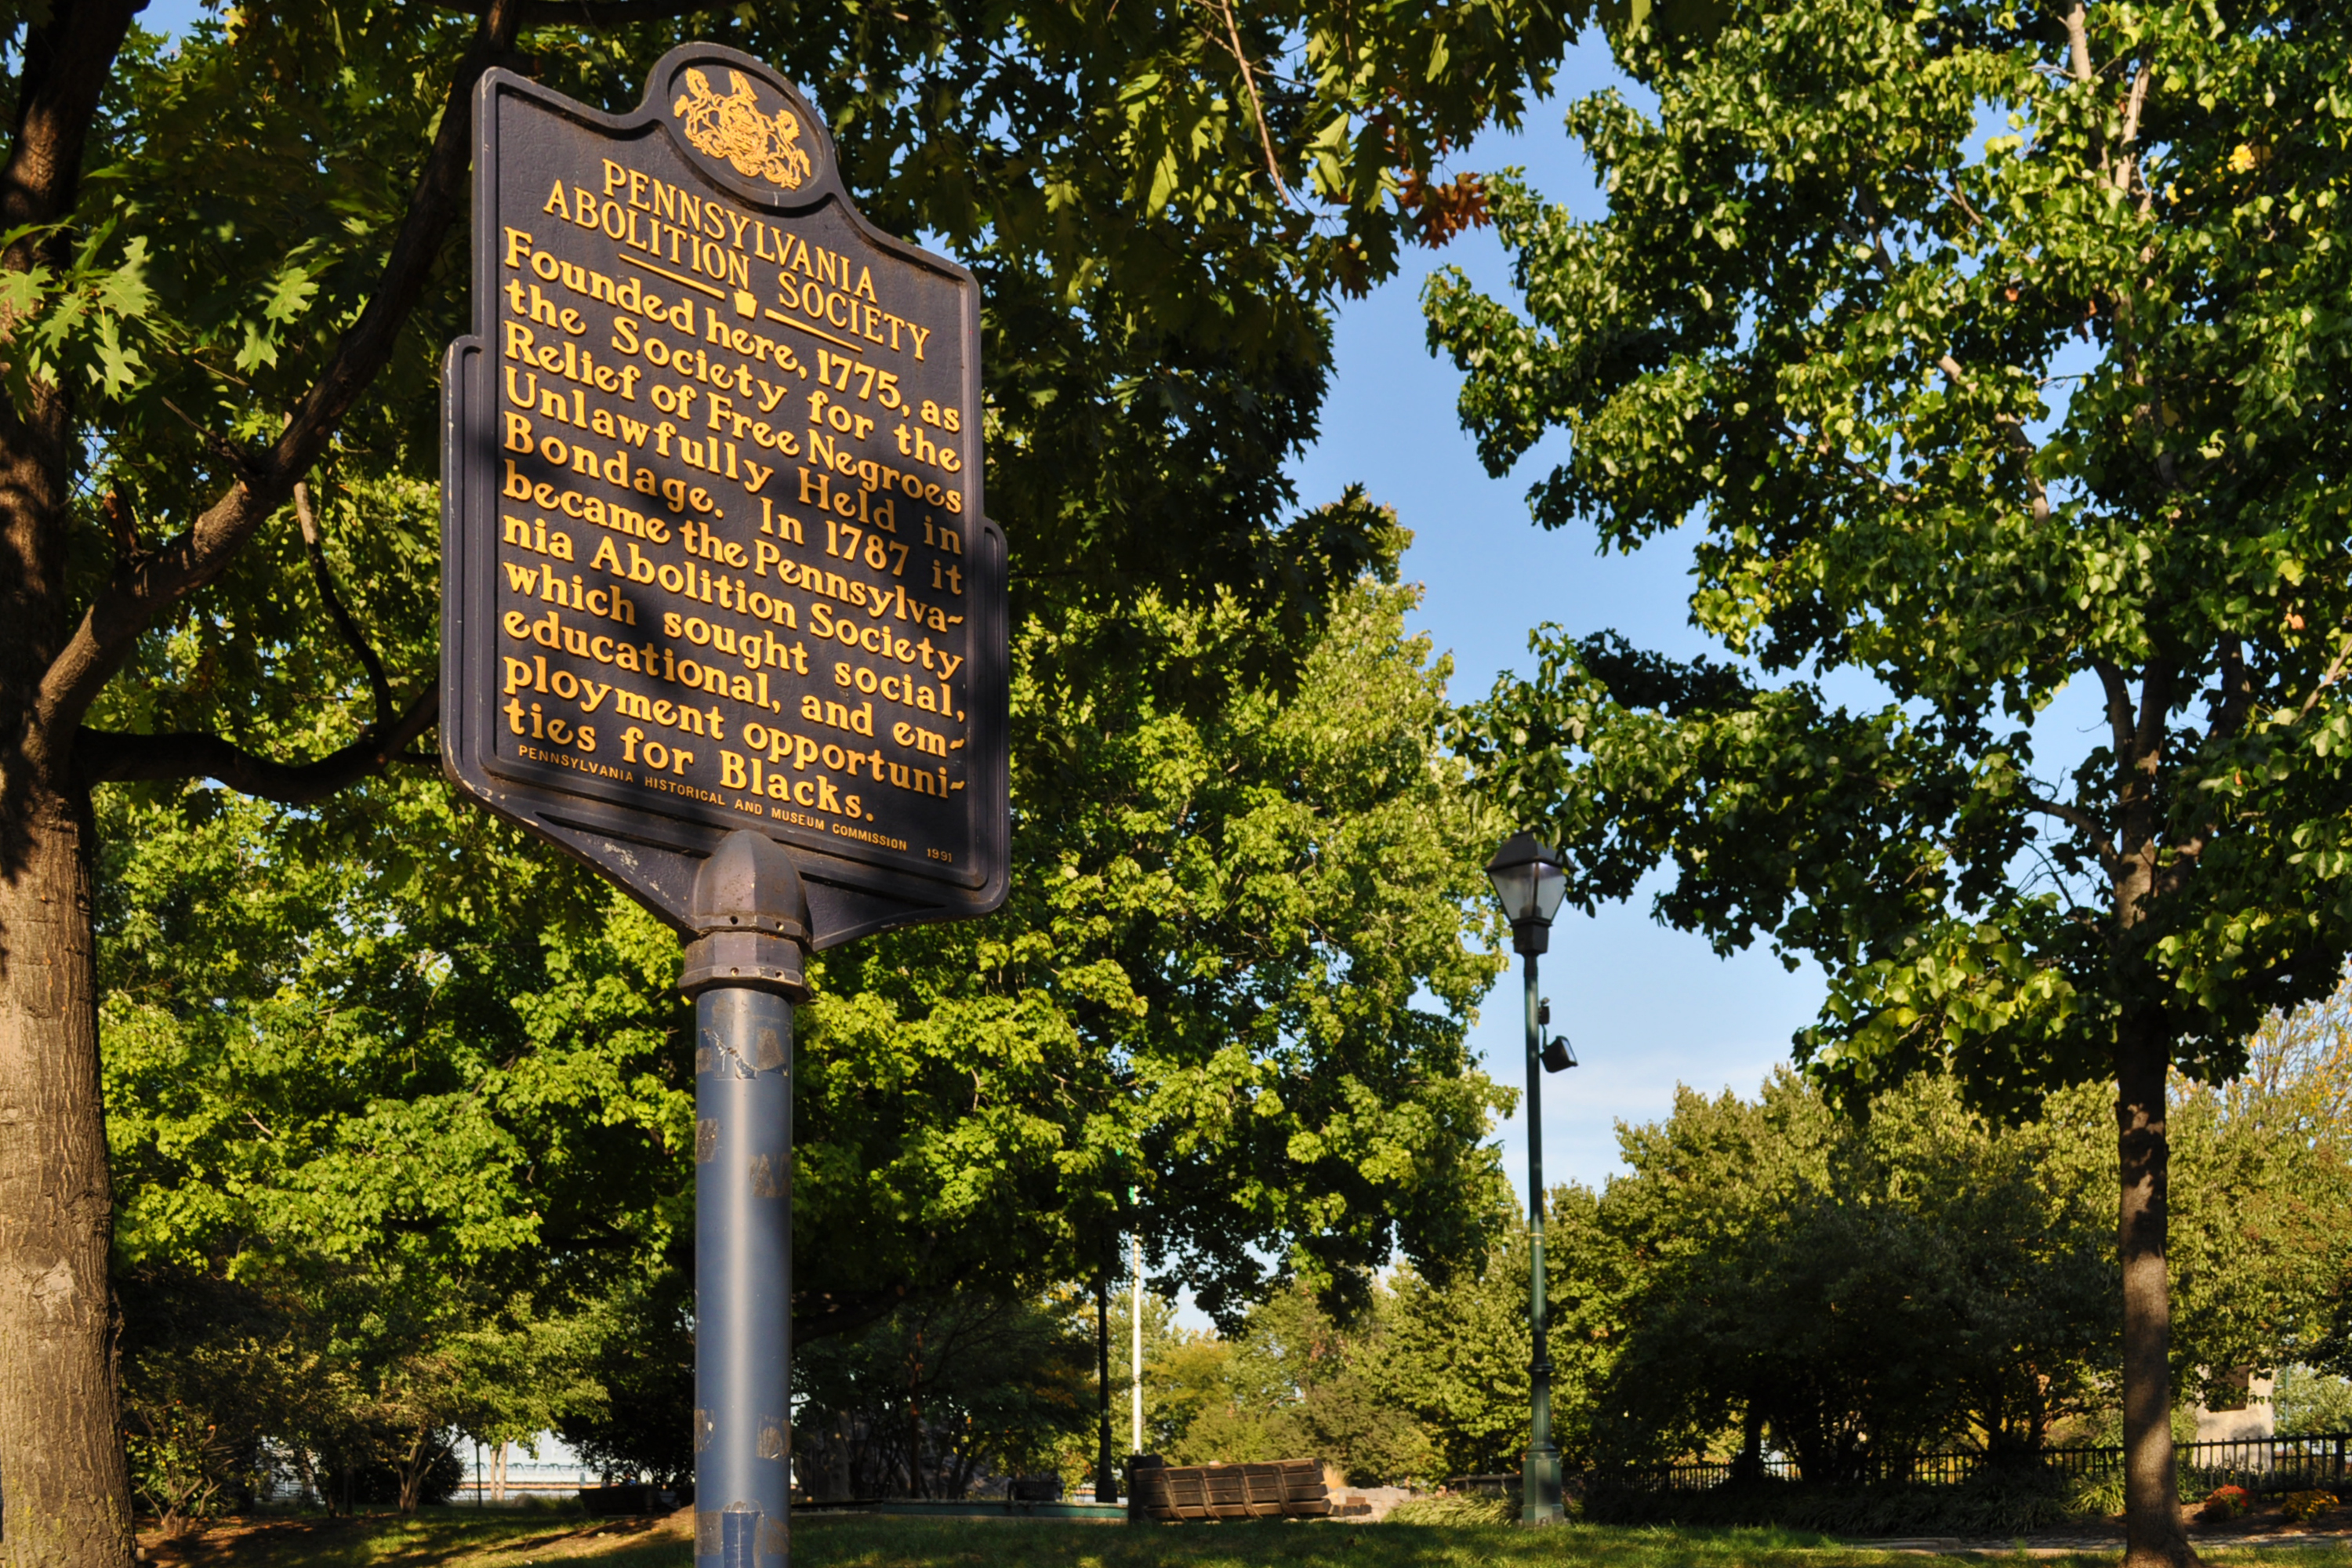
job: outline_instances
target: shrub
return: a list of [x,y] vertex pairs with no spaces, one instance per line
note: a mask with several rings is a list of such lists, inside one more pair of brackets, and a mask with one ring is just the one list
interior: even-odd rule
[[2215,1489],[2205,1500],[2202,1515],[2210,1521],[2239,1518],[2248,1512],[2251,1507],[2251,1498],[2244,1488],[2233,1485],[2226,1485]]
[[1476,1495],[1453,1495],[1412,1500],[1399,1503],[1386,1517],[1386,1522],[1427,1525],[1508,1525],[1516,1518],[1516,1510],[1506,1498]]
[[2300,1522],[2307,1522],[2336,1506],[2339,1500],[2336,1494],[2323,1490],[2291,1491],[2283,1499],[2284,1510],[2290,1518]]

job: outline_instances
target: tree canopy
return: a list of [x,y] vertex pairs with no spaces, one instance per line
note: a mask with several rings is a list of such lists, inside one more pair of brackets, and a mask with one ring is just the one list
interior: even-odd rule
[[[355,1267],[386,1289],[404,1258],[470,1270],[467,1302],[512,1314],[508,1264],[544,1235],[576,1241],[537,1314],[629,1248],[659,1249],[677,1087],[658,933],[560,866],[448,810],[412,765],[435,710],[434,379],[442,344],[463,329],[469,94],[484,68],[505,65],[604,108],[635,102],[646,65],[688,35],[760,54],[810,88],[842,150],[848,184],[878,224],[950,248],[982,278],[990,508],[1012,541],[1016,616],[1042,701],[1094,668],[1118,715],[1218,730],[1228,699],[1280,709],[1337,605],[1392,556],[1392,522],[1360,500],[1300,510],[1281,465],[1313,432],[1329,359],[1326,304],[1483,214],[1478,186],[1449,176],[1445,153],[1542,91],[1576,13],[1535,0],[1404,7],[710,8],[666,4],[302,5],[216,10],[175,39],[136,30],[131,0],[0,7],[0,52],[18,102],[0,184],[0,313],[9,396],[0,425],[0,1110],[23,1134],[0,1144],[0,1272],[57,1284],[1,1298],[0,1455],[18,1561],[125,1563],[129,1509],[108,1358],[109,1228],[94,915],[171,941],[198,906],[228,919],[188,986],[123,948],[104,1003],[127,1047],[114,1088],[159,1103],[125,1121],[127,1245],[226,1268],[226,1210],[250,1202],[277,1245],[308,1224],[326,1256],[394,1237]],[[1372,722],[1348,774],[1234,785],[1156,731],[1124,760],[1161,771],[1102,796],[1104,809],[1192,834],[1183,781],[1217,788],[1266,856],[1228,889],[1202,852],[1171,868],[1074,831],[1071,881],[1128,900],[1098,931],[1023,926],[837,958],[810,1058],[824,1082],[805,1188],[813,1214],[876,1228],[870,1250],[834,1255],[856,1312],[959,1260],[940,1221],[1001,1203],[1008,1252],[1037,1260],[1077,1246],[1091,1211],[1041,1221],[1009,1194],[1069,1190],[1152,1151],[1136,1136],[1053,1152],[1060,1130],[1088,1124],[1150,1003],[1249,1037],[1213,1090],[1167,1111],[1215,1128],[1252,1173],[1192,1237],[1204,1283],[1237,1289],[1252,1237],[1333,1231],[1317,1268],[1340,1286],[1397,1236],[1447,1237],[1449,1162],[1484,1090],[1450,1071],[1449,1025],[1412,1022],[1419,978],[1456,995],[1465,958],[1391,960],[1374,941],[1380,876],[1319,891],[1358,900],[1362,939],[1257,972],[1240,919],[1301,920],[1266,866],[1304,847],[1299,825],[1250,790],[1339,801],[1446,785],[1390,770]],[[1005,1056],[994,1091],[952,1103],[939,1059],[904,1077],[895,1038],[958,1006]],[[1100,752],[1118,737],[1064,728],[1038,737],[1021,808],[1039,846]],[[1286,1099],[1335,1123],[1303,1187],[1270,1183]],[[237,1085],[238,1115],[215,1116],[160,1080],[184,1068]],[[531,1185],[556,1169],[626,1195],[625,1219]],[[1168,1201],[1212,1193],[1213,1152],[1173,1147]],[[874,1203],[833,1146],[920,1195]],[[1258,762],[1276,770],[1307,744],[1265,719]],[[1314,1000],[1355,963],[1377,978],[1363,1004]],[[469,1147],[496,1172],[474,1189],[439,1180]],[[309,887],[334,912],[308,928],[278,887]],[[1161,875],[1192,923],[1156,920],[1143,901]],[[1208,658],[1181,652],[1213,626],[1253,630]],[[385,1162],[413,1154],[432,1180],[395,1192]],[[1126,982],[1102,964],[1202,956]],[[263,879],[248,919],[217,901]],[[295,808],[250,813],[212,785]],[[313,1059],[348,1066],[345,1080],[304,1080]],[[245,1031],[196,1016],[216,1002]]]
[[[1370,582],[1348,592],[1289,687],[1260,671],[1265,625],[1235,610],[1131,606],[1129,633],[1161,639],[1142,668],[1223,697],[1182,712],[1143,680],[1019,687],[1024,778],[1060,808],[1022,813],[1013,907],[972,926],[905,933],[821,960],[798,1042],[795,1321],[803,1342],[899,1310],[989,1324],[1052,1281],[1095,1273],[1116,1230],[1140,1228],[1160,1273],[1236,1321],[1276,1268],[1347,1304],[1399,1247],[1437,1274],[1484,1247],[1500,1178],[1482,1139],[1501,1094],[1470,1066],[1463,1037],[1469,1005],[1491,976],[1473,870],[1488,819],[1438,748],[1443,669],[1402,626],[1411,591]],[[302,813],[197,786],[109,798],[105,987],[110,1134],[122,1212],[115,1248],[139,1303],[202,1295],[238,1305],[226,1342],[200,1317],[142,1341],[131,1364],[142,1411],[175,1387],[163,1374],[197,1353],[279,1391],[253,1433],[327,1456],[373,1432],[432,1447],[453,1426],[493,1439],[562,1426],[607,1458],[668,1475],[686,1468],[693,1144],[690,1047],[672,936],[642,910],[423,780],[370,782]]]
[[[1608,193],[1607,216],[1582,223],[1509,181],[1493,197],[1525,311],[1445,277],[1428,294],[1431,336],[1467,374],[1461,412],[1497,472],[1553,427],[1570,433],[1570,455],[1530,492],[1539,523],[1589,522],[1611,549],[1696,531],[1692,619],[1731,659],[1667,662],[1603,635],[1542,634],[1536,678],[1504,681],[1463,737],[1496,796],[1567,843],[1578,900],[1626,897],[1654,866],[1674,867],[1657,914],[1731,949],[1760,939],[1821,964],[1831,995],[1798,1055],[1855,1102],[1909,1074],[1949,1065],[1979,1104],[2017,1112],[2056,1086],[2117,1083],[2133,1563],[2187,1558],[2171,1506],[2164,1254],[2166,1071],[2226,1079],[2263,1014],[2326,994],[2352,947],[2343,672],[2352,651],[2344,408],[2352,360],[2339,205],[2347,190],[2347,27],[2334,9],[2305,4],[1765,4],[1723,6],[1703,28],[1654,17],[1610,35],[1619,64],[1658,100],[1653,114],[1606,90],[1568,110]],[[2102,722],[2084,757],[2033,725],[2073,681],[2095,691]]]

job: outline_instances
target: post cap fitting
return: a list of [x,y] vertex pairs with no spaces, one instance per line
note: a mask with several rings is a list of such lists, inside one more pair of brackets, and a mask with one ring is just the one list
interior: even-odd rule
[[731,832],[699,869],[688,901],[688,916],[697,936],[688,945],[678,987],[690,997],[715,987],[738,986],[778,993],[799,1001],[808,994],[803,968],[811,921],[805,889],[789,855],[769,837],[748,828]]

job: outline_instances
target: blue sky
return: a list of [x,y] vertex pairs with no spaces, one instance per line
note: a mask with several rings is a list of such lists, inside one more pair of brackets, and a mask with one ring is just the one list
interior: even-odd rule
[[[1459,266],[1481,289],[1510,298],[1507,261],[1492,231],[1472,231],[1440,252],[1409,251],[1400,277],[1337,312],[1337,369],[1318,441],[1292,468],[1303,502],[1318,503],[1360,481],[1415,534],[1403,574],[1424,587],[1422,615],[1412,624],[1454,657],[1455,700],[1482,696],[1504,668],[1532,674],[1528,628],[1550,620],[1576,634],[1612,627],[1642,646],[1687,657],[1709,646],[1687,622],[1690,539],[1657,541],[1633,556],[1600,554],[1590,529],[1546,532],[1529,521],[1526,490],[1565,454],[1559,437],[1541,444],[1502,479],[1487,477],[1455,415],[1459,374],[1427,351],[1419,300],[1423,282],[1437,265]],[[1618,1168],[1613,1122],[1664,1116],[1679,1081],[1711,1093],[1727,1086],[1750,1094],[1820,1005],[1822,978],[1810,968],[1792,973],[1760,949],[1719,960],[1701,938],[1660,928],[1648,916],[1648,893],[1590,917],[1569,911],[1555,927],[1541,973],[1558,1027],[1575,1042],[1582,1066],[1545,1080],[1544,1110],[1546,1179],[1597,1183]],[[1454,160],[1454,167],[1487,171],[1520,164],[1538,189],[1581,216],[1600,216],[1604,205],[1588,164],[1560,123],[1567,100],[1619,79],[1598,42],[1572,50],[1550,102],[1534,109],[1520,132],[1486,134]],[[1490,1074],[1509,1084],[1525,1082],[1517,972],[1482,1008],[1473,1037]],[[1525,1185],[1525,1108],[1499,1131],[1516,1187]]]

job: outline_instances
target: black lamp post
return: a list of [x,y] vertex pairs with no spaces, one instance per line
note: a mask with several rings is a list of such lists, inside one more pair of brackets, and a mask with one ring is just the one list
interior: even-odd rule
[[1540,1069],[1559,1070],[1576,1062],[1564,1039],[1546,1047],[1540,1033],[1547,1011],[1538,995],[1537,957],[1548,950],[1549,929],[1565,893],[1565,876],[1558,856],[1524,830],[1508,838],[1486,868],[1512,931],[1514,947],[1524,958],[1529,1179],[1528,1216],[1531,1241],[1530,1322],[1532,1336],[1530,1442],[1523,1462],[1523,1524],[1548,1525],[1563,1520],[1560,1460],[1551,1436],[1550,1376],[1546,1321]]

